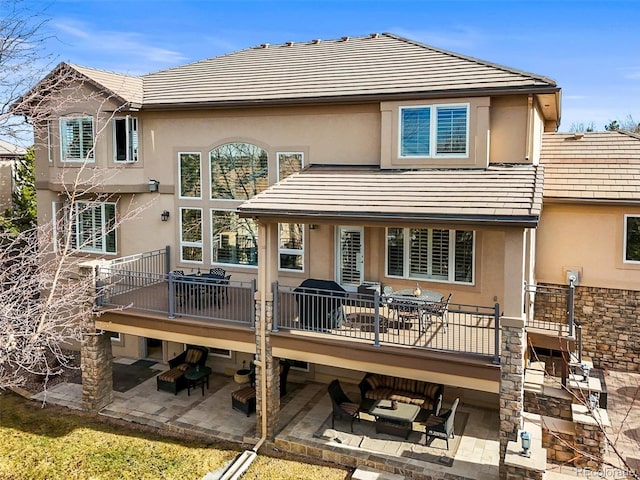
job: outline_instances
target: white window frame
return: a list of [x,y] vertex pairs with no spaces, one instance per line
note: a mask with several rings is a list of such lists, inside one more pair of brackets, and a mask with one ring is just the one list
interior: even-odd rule
[[300,169],[302,170],[305,166],[305,161],[304,152],[296,151],[276,151],[277,167],[276,171],[277,175],[276,181],[278,182],[284,179],[279,178],[281,177],[280,164],[281,166],[281,156],[290,155],[301,155],[301,165]]
[[[278,270],[286,272],[294,272],[301,273],[305,272],[305,229],[304,224],[297,224],[302,226],[301,230],[302,236],[301,240],[302,244],[302,248],[300,249],[287,248],[281,247],[281,237],[282,223],[278,223]],[[281,262],[280,261],[281,255],[287,255],[300,256],[302,260],[302,268],[300,269],[281,268],[280,266]]]
[[[77,116],[72,116],[60,117],[59,122],[59,128],[60,160],[64,163],[81,163],[85,162],[92,163],[95,161],[95,124],[92,116],[79,115]],[[63,144],[63,143],[66,138],[64,131],[64,126],[69,122],[75,121],[80,122],[79,140],[82,145],[83,138],[82,130],[83,120],[87,120],[87,119],[91,121],[91,130],[92,146],[83,157],[78,158],[72,157],[67,158],[66,155],[67,146]],[[80,146],[82,156],[83,145]]]
[[[232,351],[227,349],[220,348],[214,347],[209,347],[208,350],[208,356],[215,357],[219,358],[232,359]],[[219,351],[215,352],[211,350],[214,349]],[[226,352],[227,353],[222,353],[222,352]]]
[[[470,103],[454,103],[450,104],[416,105],[399,107],[398,114],[398,123],[397,127],[398,135],[398,142],[397,147],[398,157],[403,159],[420,158],[467,158],[469,155],[469,143],[470,133],[469,131]],[[448,108],[466,108],[466,124],[465,153],[437,153],[437,134],[438,128],[437,113],[439,109],[444,109]],[[403,136],[402,123],[402,112],[406,110],[412,110],[414,109],[429,109],[430,114],[429,151],[429,155],[402,155]]]
[[[178,153],[178,198],[182,200],[201,200],[203,193],[203,181],[202,183],[203,169],[202,156],[201,152],[189,151],[182,151]],[[200,191],[200,195],[191,197],[182,195],[182,166],[181,159],[183,155],[196,155],[199,160],[199,175]]]
[[[113,143],[113,159],[115,163],[133,163],[138,162],[139,139],[138,134],[138,119],[129,115],[122,117],[115,117],[112,121]],[[116,122],[120,121],[125,121],[125,131],[126,159],[117,159],[117,135]]]
[[626,258],[627,245],[628,237],[628,233],[627,226],[629,218],[638,218],[640,221],[640,214],[624,214],[624,226],[623,231],[624,229],[623,246],[622,255],[624,264],[636,265],[640,265],[640,260],[631,260]]
[[[114,202],[98,202],[81,200],[75,203],[75,211],[71,213],[72,217],[72,234],[74,238],[74,250],[89,253],[96,253],[110,255],[114,255],[118,253],[117,233],[115,225],[117,213],[117,204]],[[101,248],[88,247],[84,245],[80,236],[79,220],[79,215],[84,211],[88,209],[92,210],[99,207],[101,211],[101,225],[93,225],[92,230],[95,231],[100,230]],[[111,230],[107,230],[108,221],[106,215],[106,205],[112,205],[114,212],[114,228],[112,229],[114,233],[114,251],[108,251],[107,248],[108,247],[106,239],[107,235]]]
[[53,144],[52,139],[52,122],[51,120],[47,120],[47,143],[48,161],[49,163],[53,163],[53,155],[52,148]]
[[[212,207],[209,212],[210,224],[211,225],[210,232],[210,247],[211,262],[212,266],[216,266],[227,267],[231,266],[240,268],[257,269],[259,264],[253,265],[249,264],[237,263],[214,261],[215,256],[214,247],[215,247],[214,234],[215,223],[214,216],[215,212],[227,212],[238,215],[236,209],[224,208],[218,208]],[[259,234],[259,230],[256,227],[256,238]],[[256,240],[256,252],[258,247],[258,243]]]
[[[411,236],[410,234],[411,228],[393,227],[389,228],[402,228],[403,232],[403,273],[401,276],[389,274],[388,242],[389,241],[388,226],[385,230],[385,277],[390,278],[407,279],[421,281],[425,281],[437,283],[448,283],[466,285],[475,285],[476,242],[476,230],[459,230],[462,231],[470,231],[473,233],[472,252],[472,269],[470,282],[455,281],[455,255],[456,229],[435,229],[438,230],[449,230],[448,259],[448,278],[447,280],[422,276],[411,276]],[[433,252],[428,251],[429,261]],[[426,228],[423,230],[435,230],[432,228]]]
[[[189,207],[181,206],[179,209],[180,212],[179,225],[180,259],[182,263],[202,265],[204,261],[204,246],[203,242],[204,232],[203,223],[204,225],[203,209],[196,207]],[[201,221],[201,236],[199,242],[187,241],[183,240],[183,212],[186,210],[193,210],[200,211]],[[200,248],[202,260],[197,260],[185,259],[183,256],[183,247],[187,247]]]

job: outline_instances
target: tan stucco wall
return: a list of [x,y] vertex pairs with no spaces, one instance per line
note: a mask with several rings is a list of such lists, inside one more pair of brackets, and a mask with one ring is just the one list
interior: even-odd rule
[[624,214],[640,214],[640,207],[623,207],[619,206],[554,204],[545,202],[538,231],[536,262],[536,280],[542,283],[567,284],[566,270],[578,270],[580,274],[580,284],[586,286],[636,290],[640,289],[640,265],[623,264],[624,229]]
[[527,150],[528,100],[527,96],[523,96],[493,97],[491,101],[490,134],[490,163],[526,163]]

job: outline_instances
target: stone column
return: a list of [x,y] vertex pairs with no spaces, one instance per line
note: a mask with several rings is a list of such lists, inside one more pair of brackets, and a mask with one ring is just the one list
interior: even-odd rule
[[[82,323],[83,336],[81,346],[82,399],[83,409],[93,412],[97,412],[113,400],[112,355],[111,342],[109,337],[96,330],[93,312],[93,297],[90,297],[90,304],[86,305]],[[80,267],[81,281],[91,282],[95,286],[95,265],[90,262]]]
[[605,434],[605,429],[611,426],[607,411],[603,409],[596,408],[591,411],[585,405],[577,404],[573,404],[572,409],[573,419],[575,427],[575,445],[577,457],[574,462],[574,466],[582,468],[587,468],[595,472],[599,472],[603,465],[603,459],[607,452],[607,442]]
[[500,415],[500,479],[506,479],[508,471],[505,467],[505,456],[509,442],[517,441],[517,432],[521,427],[524,402],[524,378],[525,324],[523,319],[501,318],[501,325],[502,338],[501,345]]
[[[263,434],[262,429],[263,424],[262,417],[266,415],[266,437],[270,439],[275,436],[277,426],[279,418],[280,402],[279,389],[279,360],[273,357],[269,333],[273,326],[273,302],[270,300],[265,302],[265,319],[260,318],[260,309],[256,307],[256,347],[257,357],[263,366],[256,367],[256,431],[259,437]],[[266,321],[266,335],[264,341],[264,352],[261,339],[261,330],[259,322]],[[263,411],[263,391],[262,386],[263,376],[266,376],[266,411]]]

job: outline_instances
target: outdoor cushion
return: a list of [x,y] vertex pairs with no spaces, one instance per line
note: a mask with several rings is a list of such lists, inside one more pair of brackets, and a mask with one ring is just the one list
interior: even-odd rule
[[201,358],[202,354],[202,351],[197,349],[187,349],[187,354],[185,358],[185,362],[188,364],[194,364],[198,363]]

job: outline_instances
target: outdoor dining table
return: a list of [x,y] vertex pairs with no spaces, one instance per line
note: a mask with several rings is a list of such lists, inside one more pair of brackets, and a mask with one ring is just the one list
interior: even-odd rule
[[394,300],[419,303],[434,303],[442,301],[443,297],[443,294],[430,290],[421,290],[420,295],[415,295],[413,288],[409,288],[395,291],[386,296]]
[[423,331],[423,325],[428,319],[429,306],[442,301],[443,297],[441,293],[430,290],[422,289],[417,296],[414,288],[396,290],[385,295],[389,304],[389,308],[396,311],[400,328],[406,329],[410,324],[412,318],[417,319],[419,326],[419,330]]
[[227,279],[223,276],[206,273],[204,274],[192,274],[181,277],[182,281],[187,282],[188,287],[187,292],[188,296],[194,300],[196,308],[199,309],[210,302],[220,307],[220,287],[227,282]]

